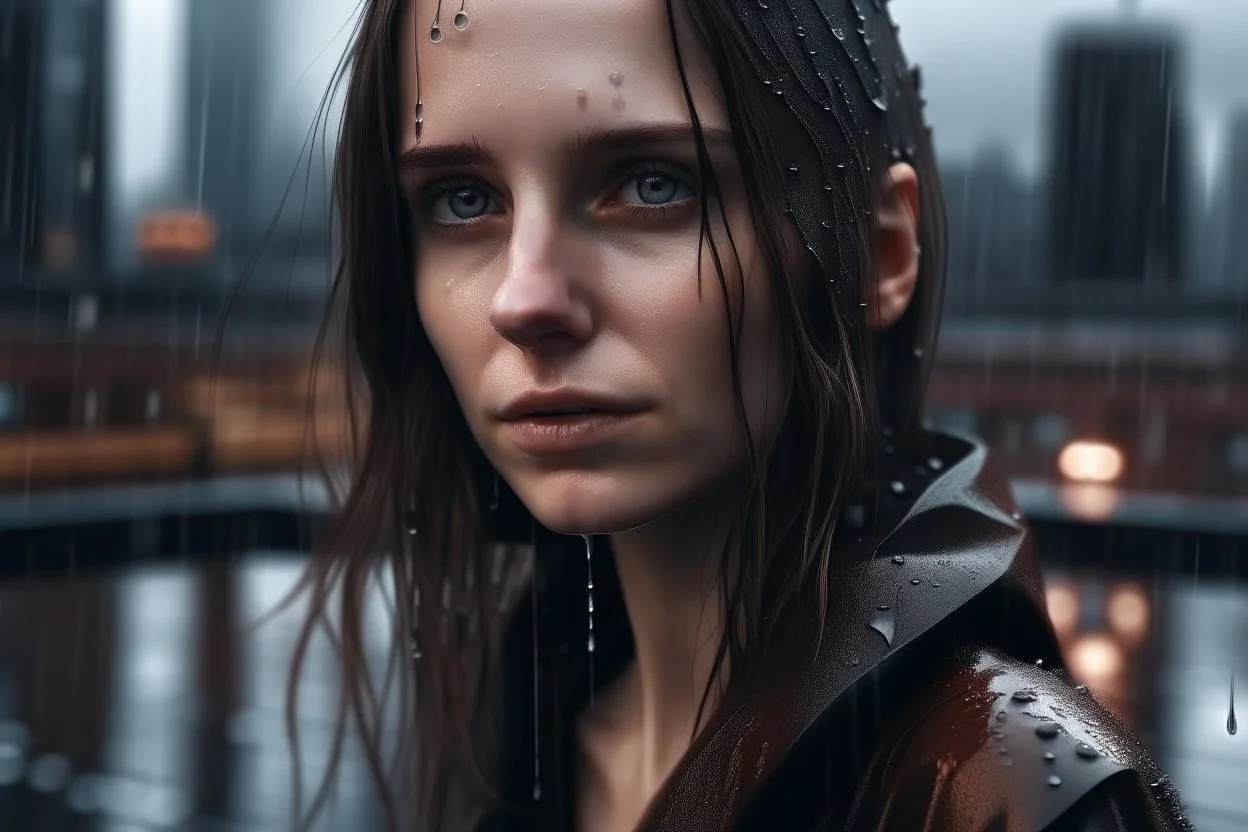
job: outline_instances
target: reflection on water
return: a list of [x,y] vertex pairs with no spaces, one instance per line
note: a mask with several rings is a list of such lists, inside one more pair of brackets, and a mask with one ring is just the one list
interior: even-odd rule
[[[12,581],[0,587],[0,829],[63,830],[177,829],[280,830],[289,816],[291,773],[282,718],[285,676],[301,613],[299,604],[252,629],[248,628],[284,596],[301,567],[296,556],[254,554],[232,563],[137,568],[84,578]],[[1235,731],[1233,674],[1248,665],[1248,589],[1228,582],[1131,578],[1099,572],[1063,571],[1048,574],[1047,600],[1074,682],[1086,685],[1140,734],[1182,788],[1196,826],[1204,831],[1248,828],[1248,742]],[[336,700],[334,659],[326,643],[313,642],[300,699],[304,778],[319,777],[330,746],[331,714]],[[319,829],[373,829],[377,818],[360,750],[349,742],[335,799]],[[385,605],[379,596],[367,632],[368,648],[379,658],[386,641]]]

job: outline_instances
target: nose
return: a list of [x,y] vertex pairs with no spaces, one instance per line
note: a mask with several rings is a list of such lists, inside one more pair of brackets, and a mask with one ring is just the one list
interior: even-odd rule
[[492,301],[490,312],[491,323],[501,336],[524,350],[566,349],[583,343],[593,334],[594,319],[584,279],[590,266],[583,254],[575,229],[568,227],[554,211],[542,206],[529,206],[526,211],[517,207],[509,247],[506,271]]

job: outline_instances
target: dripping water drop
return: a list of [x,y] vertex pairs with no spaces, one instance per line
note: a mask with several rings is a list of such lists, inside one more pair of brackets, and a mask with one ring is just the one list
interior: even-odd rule
[[593,585],[592,562],[593,546],[592,535],[582,535],[586,548],[587,586],[587,638],[586,645],[588,657],[588,686],[591,710],[594,703],[594,661],[595,645],[593,607]]
[[1234,671],[1231,675],[1228,714],[1226,724],[1226,729],[1229,735],[1236,735],[1238,730],[1238,725],[1235,710],[1235,686]]

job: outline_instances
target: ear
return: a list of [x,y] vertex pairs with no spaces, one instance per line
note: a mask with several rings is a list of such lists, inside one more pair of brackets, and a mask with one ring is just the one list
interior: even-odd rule
[[878,213],[878,234],[876,242],[876,284],[873,291],[868,290],[869,319],[872,330],[881,331],[893,325],[901,318],[913,298],[918,276],[920,254],[918,242],[919,204],[919,186],[917,172],[910,164],[900,163],[890,166],[884,186],[884,197]]

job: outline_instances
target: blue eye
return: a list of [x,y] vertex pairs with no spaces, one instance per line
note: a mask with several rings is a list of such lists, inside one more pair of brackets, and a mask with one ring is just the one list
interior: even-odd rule
[[624,201],[644,205],[662,205],[687,199],[693,195],[693,189],[675,177],[664,173],[652,171],[630,177],[621,190]]
[[489,212],[492,202],[490,195],[481,188],[466,186],[448,188],[436,197],[431,206],[435,221],[451,223],[474,219]]

